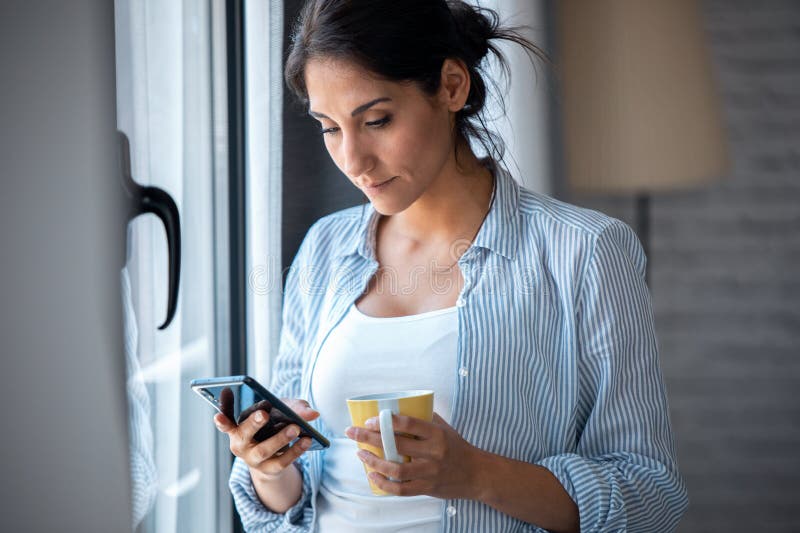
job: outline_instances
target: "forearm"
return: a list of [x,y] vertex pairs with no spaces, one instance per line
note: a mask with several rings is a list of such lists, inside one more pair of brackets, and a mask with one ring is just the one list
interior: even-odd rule
[[250,473],[256,492],[262,504],[271,511],[276,513],[283,514],[298,502],[302,494],[302,475],[296,466],[292,463],[291,467],[286,468],[280,478],[276,479],[265,479],[263,474],[251,468]]
[[476,467],[475,498],[503,513],[552,532],[579,532],[579,517],[578,508],[556,477],[548,470],[540,466],[507,458],[477,449],[475,461]]

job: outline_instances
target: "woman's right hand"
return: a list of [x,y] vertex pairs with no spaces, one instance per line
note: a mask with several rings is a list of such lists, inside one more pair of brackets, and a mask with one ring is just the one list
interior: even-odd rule
[[[241,459],[254,471],[259,472],[263,481],[272,481],[280,479],[288,467],[307,450],[311,443],[310,437],[304,437],[283,453],[275,454],[296,438],[301,429],[295,424],[289,425],[273,436],[261,442],[254,441],[253,436],[269,421],[269,414],[260,408],[252,413],[238,425],[221,413],[214,415],[214,422],[218,430],[228,435],[230,442],[230,449],[233,454]],[[309,421],[318,418],[319,412],[313,410],[305,400],[293,399],[282,399],[286,404],[305,420]]]

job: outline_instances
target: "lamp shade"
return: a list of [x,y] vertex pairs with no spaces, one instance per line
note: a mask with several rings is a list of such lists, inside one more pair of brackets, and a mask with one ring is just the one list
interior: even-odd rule
[[572,190],[578,192],[639,194],[690,187],[708,182],[723,175],[729,165],[720,109],[698,5],[691,0],[560,0],[556,3],[559,40],[559,65],[567,179]]

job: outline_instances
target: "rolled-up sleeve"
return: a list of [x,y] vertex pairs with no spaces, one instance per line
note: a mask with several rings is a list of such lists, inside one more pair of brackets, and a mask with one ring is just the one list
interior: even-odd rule
[[303,479],[302,495],[297,503],[283,514],[274,513],[264,506],[259,499],[252,482],[248,467],[242,460],[237,458],[234,462],[229,481],[229,486],[232,494],[245,531],[250,532],[270,532],[305,533],[311,531],[313,518],[310,499],[311,493],[307,464],[302,457],[294,463],[301,472]]
[[[299,398],[301,393],[301,374],[303,365],[305,334],[308,322],[308,312],[306,287],[298,281],[311,254],[313,244],[312,227],[300,248],[287,275],[283,303],[281,335],[278,354],[274,364],[270,388],[277,396],[287,398]],[[311,497],[312,492],[308,473],[309,466],[305,455],[294,462],[302,474],[303,483],[301,496],[298,502],[283,514],[274,513],[264,506],[258,497],[246,463],[237,458],[234,462],[229,481],[229,487],[246,532],[270,532],[277,531],[291,533],[310,532],[313,526],[313,515]]]
[[614,221],[597,237],[578,290],[576,313],[578,342],[577,367],[579,387],[577,411],[578,439],[576,452],[548,457],[538,463],[557,477],[578,507],[581,532],[665,532],[674,530],[688,505],[687,491],[677,468],[665,387],[659,363],[652,308],[644,276],[646,259],[635,233],[621,221]]

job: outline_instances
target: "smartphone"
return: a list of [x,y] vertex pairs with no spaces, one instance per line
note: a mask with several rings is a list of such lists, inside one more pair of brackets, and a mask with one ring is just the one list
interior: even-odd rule
[[191,380],[190,387],[218,411],[238,425],[246,419],[253,412],[260,409],[268,412],[269,420],[254,436],[254,440],[260,442],[275,435],[288,425],[295,424],[300,428],[300,435],[275,455],[279,455],[284,452],[302,437],[309,437],[313,440],[308,451],[321,450],[330,446],[329,441],[311,426],[306,421],[254,379],[248,376],[229,376]]

